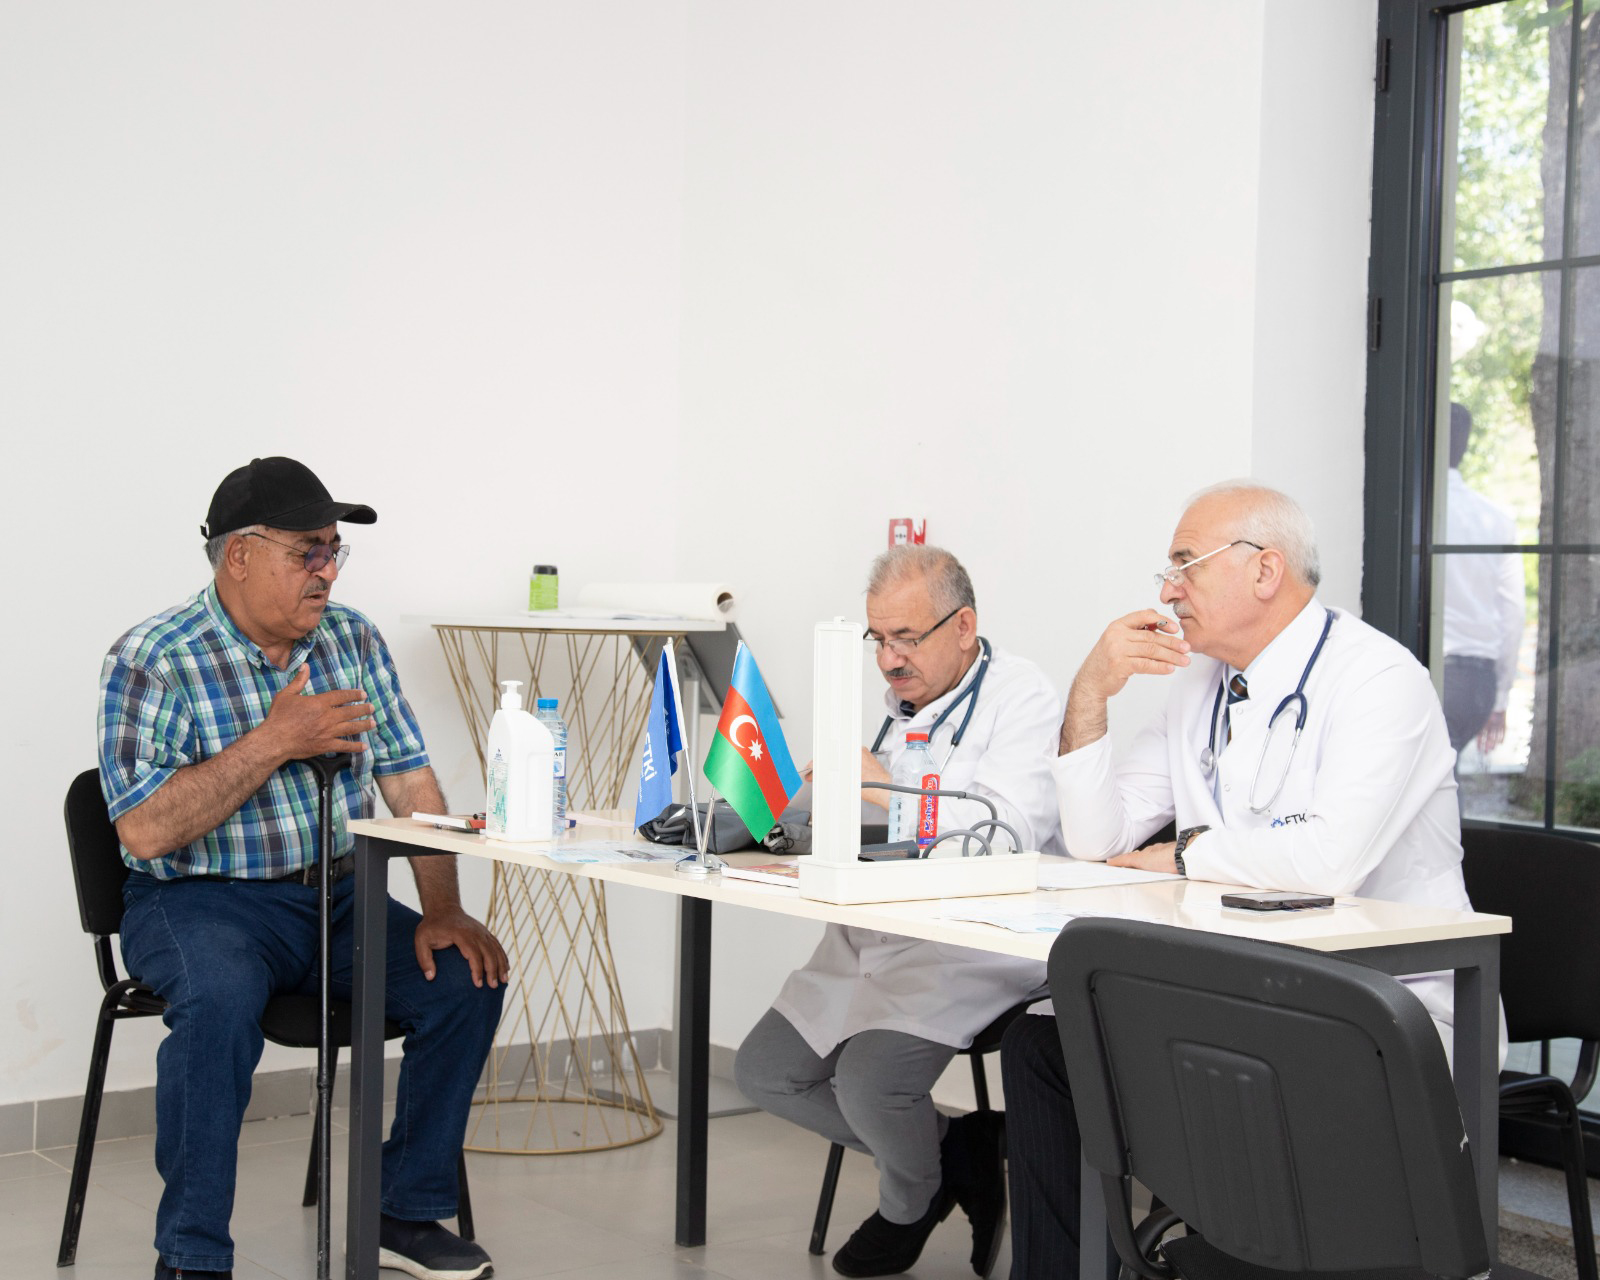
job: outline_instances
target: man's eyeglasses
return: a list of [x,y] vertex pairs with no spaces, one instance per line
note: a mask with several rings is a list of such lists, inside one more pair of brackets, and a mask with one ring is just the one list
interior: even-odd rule
[[877,636],[869,630],[862,635],[865,642],[875,645],[880,652],[885,647],[898,656],[903,657],[915,650],[925,639],[956,615],[964,606],[958,606],[921,634],[914,637],[900,638],[889,638]]
[[1248,545],[1260,550],[1265,550],[1260,545],[1244,539],[1238,539],[1203,555],[1179,565],[1169,566],[1153,575],[1159,591],[1165,585],[1176,587],[1183,585],[1186,573],[1207,560],[1237,545]]
[[321,572],[331,561],[337,570],[342,568],[351,550],[350,544],[315,543],[306,549],[271,538],[256,532],[249,532],[243,536],[253,536],[293,552],[302,557],[304,569],[310,573]]

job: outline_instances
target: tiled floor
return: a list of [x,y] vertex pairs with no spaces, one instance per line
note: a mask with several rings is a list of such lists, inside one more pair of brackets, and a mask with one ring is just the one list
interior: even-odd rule
[[[670,1120],[663,1135],[635,1147],[569,1156],[500,1156],[469,1153],[470,1179],[479,1240],[491,1252],[499,1280],[559,1276],[574,1280],[708,1280],[776,1280],[833,1277],[828,1261],[805,1251],[827,1149],[822,1140],[759,1112],[712,1121],[707,1245],[683,1250],[672,1245],[675,1210],[675,1129]],[[59,1272],[54,1265],[67,1192],[70,1148],[0,1158],[0,1219],[10,1244],[0,1274],[6,1280],[142,1280],[154,1271],[153,1213],[160,1191],[149,1137],[102,1142],[97,1151],[75,1269]],[[315,1211],[299,1207],[311,1121],[303,1116],[249,1123],[244,1128],[234,1221],[237,1280],[307,1280],[315,1274]],[[875,1176],[869,1159],[849,1153],[845,1161],[828,1242],[831,1252],[875,1206]],[[913,1277],[971,1277],[969,1226],[958,1208],[935,1232]],[[335,1200],[335,1241],[342,1235],[342,1187]],[[335,1159],[335,1183],[343,1178],[342,1126]],[[994,1275],[1006,1276],[1010,1260],[1004,1249]]]
[[[805,1252],[826,1150],[821,1140],[759,1112],[712,1121],[708,1245],[682,1250],[671,1244],[675,1211],[675,1130],[670,1120],[662,1136],[635,1147],[563,1157],[468,1155],[479,1240],[493,1255],[499,1280],[560,1276],[570,1280],[820,1280],[834,1275],[827,1260]],[[54,1265],[67,1190],[71,1148],[0,1157],[0,1222],[10,1243],[2,1280],[143,1280],[153,1272],[152,1217],[161,1186],[153,1167],[153,1139],[146,1137],[103,1142],[97,1149],[75,1269],[59,1272]],[[235,1229],[238,1280],[309,1280],[315,1273],[315,1212],[299,1207],[310,1126],[308,1116],[247,1123],[243,1130]],[[1565,1202],[1558,1172],[1504,1161],[1502,1167],[1503,1222],[1565,1238]],[[831,1252],[875,1206],[875,1179],[870,1160],[847,1154],[828,1241]],[[970,1277],[968,1225],[958,1209],[935,1232],[912,1277]],[[342,1232],[343,1124],[335,1150],[335,1259]],[[1559,1249],[1545,1274],[1565,1276],[1568,1256]],[[1009,1251],[1003,1246],[995,1277],[1009,1274]]]

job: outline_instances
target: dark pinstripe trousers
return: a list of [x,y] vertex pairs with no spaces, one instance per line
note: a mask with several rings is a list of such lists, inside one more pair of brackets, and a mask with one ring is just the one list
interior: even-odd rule
[[[1026,1015],[1015,1020],[1003,1035],[1001,1057],[1006,1113],[1006,1134],[1012,1241],[1012,1280],[1092,1280],[1079,1275],[1080,1136],[1054,1017]],[[1108,1239],[1106,1278],[1115,1280],[1118,1270],[1117,1256]]]

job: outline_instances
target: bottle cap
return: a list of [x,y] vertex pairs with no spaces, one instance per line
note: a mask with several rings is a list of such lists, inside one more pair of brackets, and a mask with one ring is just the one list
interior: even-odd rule
[[519,690],[523,682],[516,680],[502,680],[503,693],[500,704],[501,709],[513,710],[522,708],[523,704]]
[[532,569],[533,575],[557,575],[558,571],[556,565],[544,564],[535,564]]
[[538,710],[556,710],[558,707],[558,699],[551,697],[540,697],[536,699],[536,706]]
[[908,744],[913,743],[926,743],[930,740],[927,732],[917,732],[913,731],[906,734],[905,739]]

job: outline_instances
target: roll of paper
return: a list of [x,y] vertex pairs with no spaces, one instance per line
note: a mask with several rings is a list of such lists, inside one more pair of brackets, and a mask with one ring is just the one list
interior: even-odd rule
[[611,610],[618,614],[678,618],[729,623],[736,619],[737,609],[732,587],[723,583],[659,583],[599,583],[587,585],[578,591],[575,604],[586,610]]

